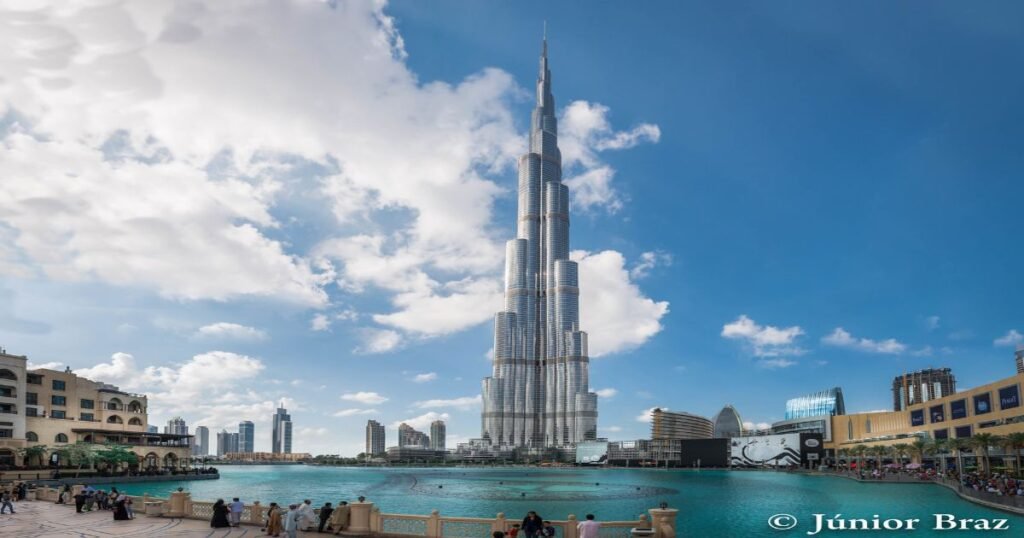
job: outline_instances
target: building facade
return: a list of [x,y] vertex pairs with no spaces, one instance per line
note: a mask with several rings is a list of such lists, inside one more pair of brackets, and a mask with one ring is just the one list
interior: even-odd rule
[[182,417],[175,417],[170,419],[164,429],[164,433],[180,435],[188,435],[188,426]]
[[272,453],[292,453],[292,424],[290,416],[284,407],[282,402],[281,406],[278,408],[273,416],[272,425]]
[[743,424],[740,416],[737,410],[731,405],[726,405],[713,419],[713,436],[716,438],[729,438],[741,436],[743,433]]
[[[177,467],[187,466],[191,438],[187,434],[151,433],[148,421],[148,401],[146,396],[122,391],[116,386],[79,377],[70,370],[28,369],[26,356],[12,355],[0,350],[0,465],[25,466],[41,466],[45,461],[24,461],[21,450],[28,447],[46,446],[50,457],[66,446],[77,443],[97,445],[112,443],[127,447],[136,454],[138,461],[128,466],[138,469]],[[58,465],[67,465],[57,457]]]
[[217,456],[222,457],[230,453],[239,453],[239,441],[240,437],[237,432],[228,432],[226,429],[217,434]]
[[586,333],[579,329],[578,265],[569,259],[569,192],[562,180],[561,156],[557,140],[557,125],[545,39],[543,45],[536,88],[536,106],[532,113],[528,152],[519,159],[517,236],[506,244],[505,288],[505,308],[495,315],[493,371],[482,383],[482,437],[498,447],[560,447],[597,438],[597,395],[589,391],[589,363]]
[[657,408],[652,411],[651,436],[652,440],[673,439],[709,439],[713,437],[714,430],[712,422],[707,418],[683,412],[671,412]]
[[398,429],[399,447],[413,447],[430,448],[430,438],[425,434],[402,422]]
[[195,428],[195,432],[193,444],[192,455],[201,457],[209,455],[209,429],[205,426],[199,426]]
[[250,421],[244,421],[239,423],[239,441],[238,452],[246,453],[250,453],[254,452],[254,423]]
[[910,406],[941,398],[956,393],[956,383],[955,378],[950,368],[930,368],[904,374],[895,377],[892,383],[893,403],[893,409],[898,412]]
[[1016,370],[1018,374],[1024,374],[1024,345],[1018,345],[1015,352]]
[[430,430],[430,449],[437,451],[446,451],[446,426],[444,421],[438,420],[433,422],[432,422]]
[[369,457],[378,457],[385,455],[385,446],[386,438],[384,425],[374,420],[368,420],[366,427],[366,442],[365,455]]
[[808,395],[791,399],[786,402],[785,417],[786,421],[805,418],[825,416],[845,415],[845,405],[841,388],[835,387]]

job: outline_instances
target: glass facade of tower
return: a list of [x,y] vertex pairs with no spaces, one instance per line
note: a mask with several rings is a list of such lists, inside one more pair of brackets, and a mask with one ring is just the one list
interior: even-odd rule
[[535,108],[532,114],[528,153],[519,158],[517,236],[506,244],[505,289],[505,306],[495,317],[493,373],[482,381],[482,437],[501,447],[561,447],[596,438],[597,396],[589,390],[589,363],[586,333],[579,328],[579,296],[577,263],[569,260],[569,191],[561,180],[561,156],[557,141],[557,125],[545,39],[541,56]]
[[785,420],[789,420],[828,415],[832,416],[845,414],[845,406],[841,388],[837,387],[808,395],[791,399],[786,402]]

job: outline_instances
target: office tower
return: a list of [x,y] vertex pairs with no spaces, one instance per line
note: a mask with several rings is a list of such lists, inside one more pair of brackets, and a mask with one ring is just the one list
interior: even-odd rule
[[785,420],[815,417],[845,415],[845,405],[841,388],[835,386],[834,388],[821,391],[809,395],[791,399],[786,402]]
[[276,411],[273,417],[272,440],[272,453],[283,453],[288,454],[292,452],[292,424],[290,416],[284,407],[283,401],[280,406]]
[[197,456],[205,456],[209,455],[209,429],[205,426],[199,426],[195,428],[195,435],[192,450],[192,455]]
[[1016,348],[1015,354],[1017,373],[1020,374],[1024,374],[1024,345],[1018,345]]
[[398,429],[399,443],[399,447],[415,447],[428,448],[430,440],[428,436],[422,432],[416,430],[405,423],[401,423]]
[[901,411],[912,405],[918,404],[951,395],[956,392],[956,380],[950,368],[928,368],[894,377],[892,384],[894,411]]
[[713,425],[709,419],[684,412],[672,412],[656,408],[652,411],[651,436],[652,440],[697,439],[708,439],[713,437]]
[[713,419],[714,438],[728,438],[737,437],[743,434],[742,420],[737,410],[732,405],[726,405]]
[[217,456],[223,456],[228,453],[235,453],[239,452],[239,433],[230,433],[225,430],[221,430],[223,431],[217,434]]
[[438,420],[431,423],[430,434],[430,446],[431,450],[444,451],[445,449],[446,426],[443,420]]
[[159,429],[158,426],[154,425],[148,425],[147,428],[147,433],[159,433]]
[[164,434],[188,435],[188,428],[183,418],[179,417],[175,417],[170,419],[164,429]]
[[239,423],[239,451],[246,453],[254,453],[254,423],[250,421],[244,421]]
[[365,453],[368,457],[377,456],[383,456],[385,453],[385,429],[383,425],[374,420],[368,420],[366,427],[366,446]]
[[559,447],[597,438],[597,395],[589,391],[587,334],[579,328],[577,264],[569,259],[569,191],[562,182],[561,157],[557,142],[557,126],[545,38],[542,47],[535,108],[532,113],[528,153],[519,158],[517,236],[506,243],[505,290],[504,309],[495,315],[493,373],[482,381],[482,437],[494,445],[505,447]]

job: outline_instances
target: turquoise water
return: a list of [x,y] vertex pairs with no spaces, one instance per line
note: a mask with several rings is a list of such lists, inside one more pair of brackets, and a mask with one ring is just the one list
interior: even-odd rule
[[[164,496],[179,486],[191,492],[193,499],[208,500],[238,496],[245,501],[291,503],[310,497],[316,505],[364,496],[388,513],[428,514],[436,508],[443,515],[490,518],[503,511],[508,517],[521,517],[531,509],[550,519],[565,519],[567,515],[593,513],[601,520],[629,520],[664,501],[679,511],[679,526],[683,536],[804,536],[813,528],[812,513],[841,514],[846,517],[920,518],[919,530],[911,532],[889,531],[862,532],[824,531],[817,536],[992,536],[990,532],[931,530],[934,513],[948,513],[960,518],[1008,518],[1011,530],[996,535],[1024,536],[1024,518],[985,508],[963,501],[945,487],[923,484],[882,484],[860,483],[843,478],[762,471],[690,471],[626,469],[509,469],[353,468],[301,466],[223,466],[220,480],[118,485],[120,490],[130,493]],[[767,526],[768,517],[781,513],[793,514],[801,523],[790,531],[773,531]]]

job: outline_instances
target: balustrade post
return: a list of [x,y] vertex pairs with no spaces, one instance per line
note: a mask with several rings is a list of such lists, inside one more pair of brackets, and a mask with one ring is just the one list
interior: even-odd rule
[[572,514],[567,516],[567,524],[564,535],[564,538],[577,538],[578,534],[578,524],[576,516]]
[[429,518],[426,523],[426,536],[431,537],[441,537],[441,525],[439,511],[435,509],[431,511]]
[[663,508],[649,510],[653,520],[653,529],[655,532],[655,538],[675,538],[676,534],[677,517],[678,509]]
[[252,503],[250,510],[250,517],[249,522],[256,525],[261,525],[263,521],[263,511],[264,509],[261,505],[260,501],[257,500]]
[[189,500],[190,496],[189,492],[179,491],[171,492],[169,503],[169,510],[167,514],[170,517],[176,517],[180,518],[185,516],[186,501]]
[[648,516],[645,514],[640,514],[638,518],[640,522],[639,528],[644,528],[651,529],[651,523]]
[[348,532],[355,534],[369,534],[371,531],[371,514],[375,503],[362,501],[350,504],[350,519],[351,523]]
[[383,528],[382,516],[381,516],[379,507],[374,507],[371,511],[370,525],[371,529],[371,533],[380,533]]
[[492,526],[492,532],[497,531],[505,532],[507,523],[504,513],[498,512]]

